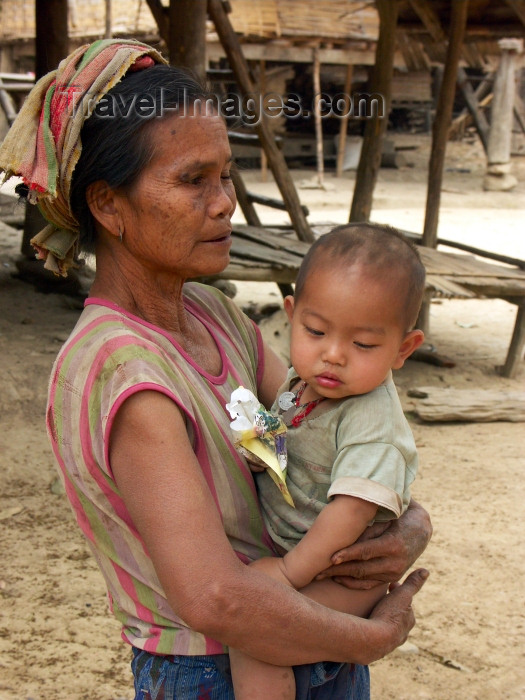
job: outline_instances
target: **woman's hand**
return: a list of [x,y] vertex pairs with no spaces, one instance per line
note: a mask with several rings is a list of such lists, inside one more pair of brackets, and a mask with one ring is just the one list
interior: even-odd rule
[[428,571],[424,569],[418,569],[410,574],[402,584],[396,583],[392,584],[388,595],[384,596],[375,607],[369,617],[369,621],[375,623],[377,635],[373,633],[373,648],[379,655],[375,658],[368,658],[365,663],[371,663],[389,653],[405,642],[411,629],[416,622],[412,608],[412,600],[415,594],[419,592],[429,575]]
[[399,519],[385,523],[379,523],[367,529],[359,539],[352,545],[335,553],[332,557],[333,566],[324,571],[318,578],[332,577],[339,583],[353,589],[369,589],[381,583],[398,581],[413,564],[425,549],[432,535],[432,527],[428,513],[416,501],[411,501],[408,509]]

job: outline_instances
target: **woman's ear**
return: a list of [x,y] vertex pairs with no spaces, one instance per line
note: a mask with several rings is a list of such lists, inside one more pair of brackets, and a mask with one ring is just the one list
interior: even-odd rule
[[292,320],[294,307],[294,297],[290,295],[289,295],[284,298],[284,309],[287,315],[289,321],[291,324]]
[[116,195],[106,182],[101,180],[93,183],[88,186],[86,190],[86,200],[92,215],[97,222],[105,229],[113,235],[118,237],[120,228],[120,219],[119,212],[116,201]]
[[399,349],[397,356],[391,369],[400,369],[408,357],[424,342],[424,332],[418,329],[416,329],[407,333],[404,338]]

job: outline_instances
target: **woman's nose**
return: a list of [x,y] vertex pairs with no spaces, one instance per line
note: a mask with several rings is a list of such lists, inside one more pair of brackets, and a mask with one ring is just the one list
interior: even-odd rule
[[236,204],[236,197],[234,185],[231,180],[222,181],[215,187],[212,195],[209,209],[211,218],[219,217],[231,216],[235,210]]

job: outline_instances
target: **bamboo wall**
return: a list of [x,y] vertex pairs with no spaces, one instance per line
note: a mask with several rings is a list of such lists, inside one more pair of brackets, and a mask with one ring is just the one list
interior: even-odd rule
[[[112,29],[114,35],[125,34],[157,34],[157,26],[145,0],[112,0]],[[0,0],[0,40],[33,38],[35,34],[35,17],[34,0]],[[72,38],[76,36],[97,37],[103,36],[105,28],[105,0],[69,0],[69,34]]]
[[236,31],[245,35],[268,38],[291,37],[306,37],[332,39],[376,40],[378,33],[378,19],[373,0],[363,0],[359,2],[348,0],[277,0],[229,0],[232,7],[231,21]]

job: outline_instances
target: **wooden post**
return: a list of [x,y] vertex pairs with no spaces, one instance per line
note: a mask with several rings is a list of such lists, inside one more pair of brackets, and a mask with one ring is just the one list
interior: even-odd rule
[[395,37],[399,4],[398,0],[377,0],[376,4],[380,20],[379,35],[376,50],[376,58],[371,85],[371,95],[377,94],[383,98],[383,114],[368,118],[366,123],[362,148],[356,175],[356,181],[349,219],[351,222],[368,221],[371,213],[373,193],[380,165],[383,139],[387,127],[391,98],[391,87],[396,39]]
[[448,43],[443,78],[439,95],[433,128],[431,154],[429,163],[427,197],[424,229],[422,241],[423,245],[435,248],[437,244],[437,234],[442,181],[446,146],[451,119],[457,79],[458,66],[466,24],[468,7],[468,0],[454,0],[451,4],[451,14]]
[[[259,63],[259,80],[260,92],[263,98],[266,93],[266,61],[262,60]],[[265,149],[261,149],[261,181],[266,183],[268,176],[268,164],[266,154],[264,150]]]
[[351,99],[350,95],[353,73],[353,65],[349,64],[347,67],[344,88],[344,96],[345,108],[344,113],[341,117],[340,122],[340,126],[338,140],[336,171],[336,176],[341,178],[343,171],[344,159],[346,147],[346,141],[348,122],[350,114],[350,109]]
[[503,39],[498,42],[502,53],[494,82],[494,95],[491,107],[491,123],[488,141],[487,156],[488,165],[482,188],[491,191],[506,191],[516,187],[517,179],[510,173],[511,165],[511,142],[514,113],[515,93],[515,58],[523,49],[523,39]]
[[525,303],[518,304],[516,320],[512,338],[505,363],[500,371],[503,376],[511,378],[514,377],[521,363],[525,344]]
[[194,72],[200,80],[204,81],[206,76],[206,30],[207,4],[206,0],[170,0],[169,11],[169,42],[168,46],[169,58],[171,65],[187,68]]
[[316,145],[317,175],[319,187],[323,188],[324,169],[323,139],[321,113],[320,109],[321,85],[320,80],[320,69],[319,46],[313,48],[313,83],[314,105],[314,117],[315,123]]
[[111,0],[105,0],[105,33],[104,37],[107,39],[112,37],[112,15]]
[[[37,80],[48,72],[57,68],[61,60],[69,54],[68,27],[68,0],[35,0],[35,25],[36,29],[35,42],[35,76]],[[31,238],[44,228],[47,223],[37,207],[32,205],[27,205],[24,224],[24,230],[21,247],[22,256],[32,261],[35,259],[35,252],[29,242]]]
[[261,111],[253,81],[250,75],[246,60],[242,53],[241,46],[220,0],[208,0],[208,11],[217,31],[219,38],[228,58],[229,63],[235,75],[238,86],[244,96],[250,95],[254,96],[256,124],[254,128],[258,135],[268,158],[268,163],[283,198],[294,229],[299,239],[308,242],[313,242],[314,236],[304,214],[292,179],[283,155],[277,146],[273,134],[268,126],[264,115]]

